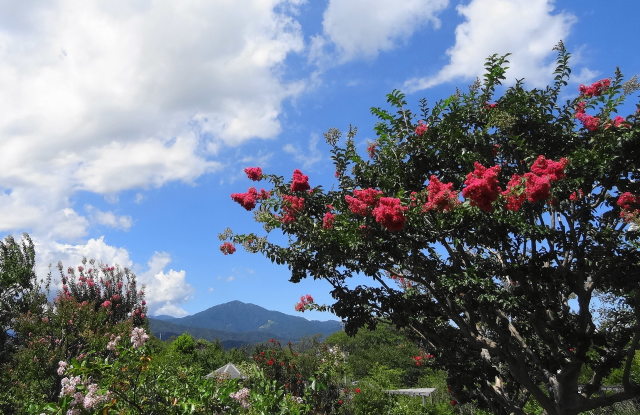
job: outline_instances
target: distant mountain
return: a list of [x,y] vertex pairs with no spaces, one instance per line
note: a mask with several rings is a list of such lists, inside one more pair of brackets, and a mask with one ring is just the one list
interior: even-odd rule
[[196,337],[211,340],[218,339],[226,347],[236,347],[243,344],[251,344],[265,341],[271,338],[275,338],[282,341],[296,341],[302,338],[319,334],[324,337],[342,329],[342,324],[334,320],[325,321],[309,320],[302,317],[288,315],[280,312],[269,310],[256,305],[239,301],[234,301],[217,305],[196,314],[180,318],[174,318],[167,316],[155,316],[150,319],[150,327],[153,334],[164,339],[187,332]]
[[153,319],[165,321],[169,321],[176,320],[177,318],[172,316],[166,315],[155,315],[157,316],[152,316]]

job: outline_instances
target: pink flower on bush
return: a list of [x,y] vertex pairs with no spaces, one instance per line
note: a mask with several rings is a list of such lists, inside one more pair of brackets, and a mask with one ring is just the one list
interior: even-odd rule
[[420,136],[426,133],[429,127],[427,123],[426,125],[421,119],[418,123],[418,124],[415,129],[415,134],[419,136]]
[[605,129],[611,128],[611,127],[615,128],[628,127],[630,126],[625,120],[622,116],[615,116],[605,127]]
[[250,408],[251,405],[249,401],[250,391],[248,388],[245,387],[234,393],[230,393],[230,397],[239,403],[241,407],[246,409]]
[[372,143],[370,143],[367,148],[367,152],[370,158],[374,158],[376,156],[377,152],[377,147],[378,143],[374,142]]
[[579,85],[579,91],[581,95],[585,97],[589,97],[600,96],[610,85],[610,79],[604,79],[597,81],[592,84],[588,86],[584,85],[583,84]]
[[492,109],[496,107],[497,105],[497,103],[493,102],[495,103],[486,102],[485,104],[485,108],[488,109]]
[[131,333],[131,338],[130,338],[133,348],[137,349],[143,346],[149,338],[149,336],[142,327],[134,327]]
[[347,203],[350,211],[358,215],[366,216],[370,213],[371,209],[377,205],[382,192],[372,188],[366,188],[368,189],[354,190],[353,196],[346,195],[345,200]]
[[600,119],[597,117],[592,116],[588,115],[583,115],[579,117],[577,117],[582,123],[584,127],[585,128],[590,131],[594,131],[598,129],[600,125]]
[[398,231],[403,230],[406,220],[404,213],[408,208],[401,205],[400,199],[389,197],[381,197],[378,202],[378,206],[373,209],[372,214],[376,221],[388,230],[391,231]]
[[254,181],[258,181],[262,179],[262,169],[259,167],[248,167],[244,169],[244,171],[249,179]]
[[525,190],[523,184],[523,176],[514,173],[507,185],[506,190],[502,194],[506,199],[506,209],[514,211],[518,211],[526,199],[526,195]]
[[492,203],[496,200],[501,191],[498,181],[498,175],[501,169],[499,165],[488,168],[477,162],[474,162],[474,171],[468,174],[465,183],[466,187],[462,191],[463,196],[471,201],[471,206],[476,206],[485,211],[493,211]]
[[295,192],[298,191],[305,191],[310,189],[310,186],[308,182],[309,178],[297,169],[293,171],[293,176],[291,184],[291,191]]
[[111,301],[108,300],[104,301],[101,305],[101,307],[107,308],[111,306]]
[[568,159],[562,157],[559,161],[555,161],[547,159],[543,155],[539,155],[532,165],[530,171],[536,175],[541,176],[548,176],[550,181],[556,181],[564,178],[565,176],[564,169],[569,163]]
[[224,243],[220,245],[220,250],[224,255],[228,255],[232,254],[236,252],[236,248],[235,247],[232,243],[228,242],[224,242]]
[[621,207],[620,217],[622,217],[626,223],[637,222],[638,218],[640,215],[640,197],[636,196],[629,192],[623,192],[619,197],[617,201],[617,205]]
[[323,218],[323,228],[326,229],[331,229],[333,228],[336,215],[330,212],[326,212]]
[[283,203],[282,208],[285,214],[284,216],[280,218],[281,222],[286,224],[291,223],[295,221],[298,213],[304,209],[305,202],[304,198],[296,196],[286,195],[282,195]]
[[308,294],[307,294],[300,297],[300,301],[295,305],[295,310],[300,312],[304,312],[304,311],[308,305],[313,304],[314,300],[312,296]]
[[60,376],[62,376],[65,372],[68,365],[68,363],[64,361],[59,361],[57,370],[57,374]]
[[533,173],[525,173],[525,187],[526,196],[528,201],[534,203],[540,201],[546,200],[550,197],[551,183],[551,175],[537,175]]
[[231,199],[238,203],[244,208],[249,211],[253,209],[256,205],[256,202],[259,197],[257,190],[253,187],[250,187],[246,193],[237,193],[231,194]]
[[460,203],[458,199],[458,193],[453,190],[453,183],[442,183],[434,174],[430,178],[427,188],[428,194],[427,203],[423,206],[423,210],[428,211],[428,210],[447,211],[452,209]]

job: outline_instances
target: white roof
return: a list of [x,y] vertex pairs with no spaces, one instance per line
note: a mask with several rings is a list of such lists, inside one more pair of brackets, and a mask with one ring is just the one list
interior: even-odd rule
[[406,389],[386,390],[385,392],[392,394],[402,395],[421,396],[430,396],[437,388],[412,388],[410,389]]
[[211,373],[205,376],[205,378],[224,378],[229,379],[246,378],[238,369],[235,365],[231,363],[227,363],[227,364],[217,369]]

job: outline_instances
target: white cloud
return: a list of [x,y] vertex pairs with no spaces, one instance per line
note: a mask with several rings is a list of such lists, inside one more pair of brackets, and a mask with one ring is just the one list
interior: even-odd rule
[[124,215],[123,216],[119,216],[114,213],[110,211],[103,211],[96,208],[90,205],[86,205],[84,209],[88,212],[91,219],[92,220],[99,224],[118,229],[124,230],[128,230],[132,225],[132,217]]
[[302,2],[298,0],[266,0],[153,2],[121,0],[94,2],[75,0],[59,0],[48,2],[26,1],[5,3],[0,21],[0,113],[0,220],[0,232],[22,230],[36,232],[57,226],[50,234],[75,242],[87,232],[88,221],[73,210],[72,197],[77,191],[97,192],[110,197],[125,189],[159,187],[170,181],[193,182],[197,177],[220,168],[221,164],[214,158],[217,149],[238,144],[252,138],[272,138],[280,132],[280,118],[282,102],[302,92],[302,83],[283,80],[280,70],[287,56],[302,51],[303,39],[300,27],[291,14]]
[[554,12],[554,0],[473,0],[466,5],[457,6],[458,13],[466,20],[456,28],[456,42],[447,52],[451,60],[436,75],[408,80],[405,84],[405,88],[411,91],[421,90],[456,79],[471,79],[482,75],[484,71],[483,66],[486,58],[495,53],[499,54],[512,53],[507,74],[508,79],[523,78],[533,86],[545,86],[552,76],[554,65],[552,48],[561,40],[565,40],[576,17],[566,12]]
[[283,147],[283,151],[291,155],[296,162],[301,164],[301,167],[308,168],[322,160],[324,154],[318,149],[319,135],[314,133],[308,141],[306,149],[302,149],[300,146],[289,143]]
[[193,292],[193,288],[186,280],[186,271],[182,270],[178,271],[171,269],[167,270],[165,269],[171,261],[171,256],[167,253],[157,251],[147,263],[148,270],[142,273],[138,277],[138,282],[145,285],[145,291],[150,315],[167,314],[178,317],[184,316],[188,313],[179,306],[189,300]]
[[389,51],[405,41],[416,31],[425,25],[430,24],[437,29],[441,25],[436,15],[448,6],[449,0],[405,0],[401,2],[392,2],[385,0],[330,0],[328,6],[323,15],[323,34],[315,36],[312,40],[311,49],[311,60],[322,65],[327,65],[334,61],[334,57],[330,50],[334,47],[339,62],[343,63],[356,58],[374,58],[379,52]]

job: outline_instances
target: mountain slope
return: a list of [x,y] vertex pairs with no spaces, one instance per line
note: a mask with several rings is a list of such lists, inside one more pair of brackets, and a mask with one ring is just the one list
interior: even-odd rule
[[150,326],[154,335],[166,339],[170,336],[188,332],[195,337],[204,338],[209,340],[218,339],[222,342],[254,343],[265,341],[272,337],[284,341],[295,341],[305,337],[319,334],[323,337],[342,329],[342,324],[336,320],[324,321],[311,321],[304,318],[266,309],[256,305],[239,301],[232,301],[224,304],[217,305],[196,314],[180,318],[166,319],[164,315],[159,318],[154,317],[150,319]]

